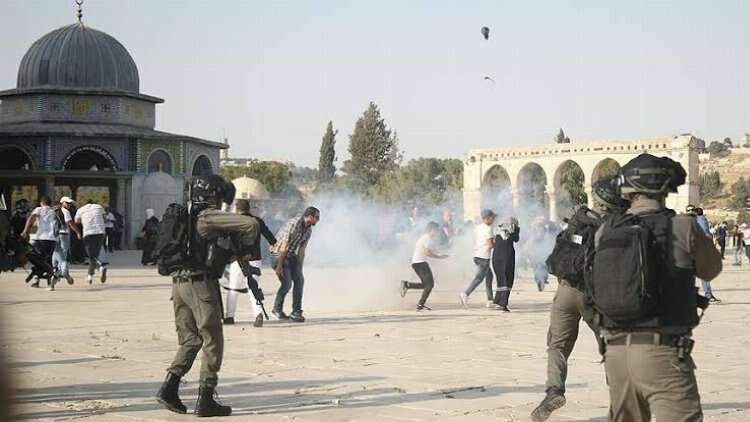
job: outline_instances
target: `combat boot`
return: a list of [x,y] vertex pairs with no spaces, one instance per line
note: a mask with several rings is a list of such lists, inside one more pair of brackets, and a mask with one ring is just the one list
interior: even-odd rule
[[560,391],[556,388],[548,388],[546,396],[538,406],[533,411],[531,414],[533,422],[542,422],[548,419],[554,411],[562,407],[566,404],[566,399],[563,392]]
[[171,411],[177,413],[186,414],[187,409],[180,399],[178,393],[180,377],[172,373],[168,372],[165,380],[156,396],[157,401]]
[[226,406],[219,403],[214,399],[215,393],[215,388],[207,386],[200,386],[199,389],[198,399],[195,406],[194,412],[196,416],[201,417],[226,416],[230,416],[232,412],[232,408],[230,406]]

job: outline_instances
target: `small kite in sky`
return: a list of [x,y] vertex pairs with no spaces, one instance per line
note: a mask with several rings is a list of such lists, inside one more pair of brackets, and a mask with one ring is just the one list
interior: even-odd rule
[[487,27],[485,26],[481,28],[481,33],[486,41],[487,39],[488,41],[489,37],[490,29]]
[[491,81],[494,85],[496,82],[492,78],[488,76],[484,76],[483,80]]

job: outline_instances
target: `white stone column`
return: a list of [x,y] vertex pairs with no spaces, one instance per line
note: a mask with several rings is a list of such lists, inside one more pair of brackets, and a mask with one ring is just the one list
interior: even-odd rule
[[558,196],[557,191],[551,190],[547,193],[549,202],[549,220],[555,223],[558,219],[557,210],[557,202]]
[[512,203],[514,208],[518,208],[520,204],[520,195],[521,195],[518,189],[514,187],[514,188],[511,189],[512,199]]
[[594,204],[593,199],[593,192],[592,188],[589,183],[584,187],[587,198],[587,207],[593,209]]

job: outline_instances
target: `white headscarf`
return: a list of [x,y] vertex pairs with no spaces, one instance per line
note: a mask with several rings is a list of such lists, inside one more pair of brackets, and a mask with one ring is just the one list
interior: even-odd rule
[[149,208],[150,209],[146,209],[146,218],[149,219],[153,217],[155,213],[153,209]]

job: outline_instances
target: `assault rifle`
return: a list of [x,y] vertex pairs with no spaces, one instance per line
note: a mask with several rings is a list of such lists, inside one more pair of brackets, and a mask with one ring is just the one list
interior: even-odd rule
[[266,320],[270,319],[264,306],[263,302],[265,298],[262,290],[258,284],[254,276],[259,276],[261,273],[260,268],[252,266],[246,258],[248,251],[248,245],[242,242],[243,238],[241,234],[235,233],[229,236],[232,251],[241,270],[247,281],[248,287],[256,301],[256,303],[261,309]]
[[256,303],[260,308],[266,320],[270,319],[264,306],[263,302],[265,298],[262,290],[255,279],[254,275],[260,275],[261,273],[260,269],[250,265],[248,261],[242,257],[238,257],[237,262],[241,269],[241,270],[247,281],[248,287],[256,301]]

